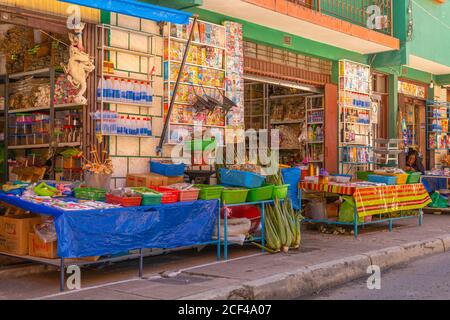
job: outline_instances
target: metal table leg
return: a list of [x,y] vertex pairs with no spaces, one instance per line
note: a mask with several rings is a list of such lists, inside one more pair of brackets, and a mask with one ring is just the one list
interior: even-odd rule
[[65,269],[64,258],[60,258],[60,292],[63,292],[65,288]]
[[391,220],[393,219],[389,220],[389,232],[392,232],[393,230],[393,220]]
[[354,238],[357,239],[358,235],[358,228],[359,218],[357,210],[356,204],[355,202],[354,209]]
[[221,224],[221,208],[220,201],[219,199],[218,210],[217,235],[217,260],[220,261],[221,257],[221,236],[220,232]]
[[139,278],[143,279],[143,250],[141,249],[139,249]]
[[261,235],[262,253],[266,252],[265,251],[265,205],[263,202],[261,205]]
[[225,205],[223,206],[224,214],[224,260],[228,260],[228,245],[227,228],[227,209]]
[[419,226],[422,226],[423,222],[423,209],[420,209],[419,212]]

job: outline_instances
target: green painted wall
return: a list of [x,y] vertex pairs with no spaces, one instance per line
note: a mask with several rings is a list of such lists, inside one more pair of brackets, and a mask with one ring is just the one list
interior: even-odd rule
[[413,37],[412,41],[408,42],[407,47],[409,54],[415,55],[450,67],[450,1],[446,1],[443,5],[430,0],[411,0],[413,5],[413,20],[414,24]]

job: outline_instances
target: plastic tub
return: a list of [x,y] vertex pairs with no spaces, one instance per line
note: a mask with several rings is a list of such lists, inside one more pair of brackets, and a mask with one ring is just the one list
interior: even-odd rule
[[161,204],[163,194],[151,189],[143,187],[135,187],[130,189],[138,193],[142,196],[142,200],[141,205],[146,206],[153,205],[157,205]]
[[205,200],[220,199],[221,197],[222,192],[224,188],[223,186],[200,185],[195,185],[193,186],[199,189],[200,189],[199,195],[199,199]]
[[179,195],[179,190],[161,187],[151,186],[150,188],[162,194],[161,204],[175,203],[178,201]]
[[368,176],[374,173],[370,171],[360,171],[356,173],[358,181],[359,180],[364,181],[368,181]]
[[273,194],[272,198],[275,199],[279,199],[281,200],[286,198],[288,193],[289,186],[291,186],[288,184],[284,184],[286,185],[282,185],[274,186],[273,190]]
[[179,190],[179,201],[182,202],[188,202],[195,201],[197,200],[199,195],[200,189],[196,188],[192,188],[188,190]]
[[111,194],[106,194],[106,202],[108,203],[122,205],[120,206],[127,207],[140,206],[141,204],[142,198],[141,196],[129,197],[121,197],[115,196]]
[[410,172],[409,171],[408,176],[406,183],[409,184],[415,184],[420,182],[420,179],[422,174],[419,172]]
[[273,195],[274,185],[266,185],[259,188],[249,189],[247,197],[247,202],[255,202],[262,201],[271,200]]
[[248,189],[229,189],[225,188],[222,192],[221,195],[222,202],[225,204],[234,204],[245,203],[248,193]]
[[75,198],[99,201],[105,201],[106,190],[105,189],[91,188],[75,188],[74,191]]
[[396,184],[401,185],[403,185],[407,183],[407,180],[409,176],[408,174],[391,174],[385,173],[387,174],[381,173],[376,173],[379,175],[389,176],[393,176],[397,177],[397,179]]
[[254,173],[244,171],[234,170],[229,170],[224,168],[220,168],[220,179],[221,183],[228,185],[239,187],[249,188],[250,189],[254,188],[258,188],[262,186],[265,180],[265,177]]
[[395,176],[390,176],[376,175],[372,174],[368,176],[368,181],[370,182],[379,183],[383,183],[387,185],[396,185],[397,183],[397,177]]
[[150,161],[150,171],[157,174],[170,177],[183,176],[185,168],[185,164],[170,164],[162,163],[155,161]]

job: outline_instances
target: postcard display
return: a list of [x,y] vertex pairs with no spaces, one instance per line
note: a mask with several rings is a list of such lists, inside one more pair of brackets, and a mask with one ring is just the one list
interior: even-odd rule
[[[228,22],[223,26],[202,21],[198,21],[194,32],[187,58],[178,89],[169,125],[169,144],[178,144],[186,140],[187,136],[192,135],[195,126],[201,126],[206,129],[206,134],[216,137],[219,141],[223,141],[225,126],[243,125],[243,99],[242,95],[243,69],[242,28],[239,24]],[[165,37],[164,70],[164,84],[165,112],[167,112],[173,93],[174,86],[176,82],[187,41],[193,23],[191,19],[189,25],[168,24],[164,32]],[[213,112],[193,110],[193,105],[197,96],[206,95],[222,102],[224,94],[240,107],[231,109],[227,116],[221,108],[216,108]]]
[[339,63],[339,81],[340,83],[339,94],[339,160],[341,173],[354,173],[355,169],[368,171],[372,168],[373,160],[372,121],[370,77],[370,68],[369,66],[342,59]]

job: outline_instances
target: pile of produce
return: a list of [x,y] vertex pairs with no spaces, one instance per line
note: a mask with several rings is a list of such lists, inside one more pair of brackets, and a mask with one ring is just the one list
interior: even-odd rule
[[274,205],[266,205],[265,226],[265,233],[266,245],[270,252],[277,252],[282,251],[287,253],[290,248],[297,249],[300,247],[301,237],[300,222],[301,216],[293,210],[291,201],[286,200],[281,203],[276,199]]
[[126,198],[141,197],[141,194],[138,192],[130,188],[119,188],[111,191],[110,194],[117,197]]

